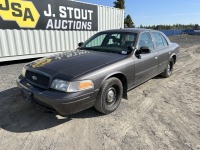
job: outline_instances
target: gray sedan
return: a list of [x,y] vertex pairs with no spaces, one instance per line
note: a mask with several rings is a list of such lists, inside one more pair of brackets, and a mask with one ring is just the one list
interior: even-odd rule
[[158,31],[142,29],[119,29],[115,30],[104,31],[96,34],[83,43],[79,43],[79,49],[58,54],[50,57],[43,58],[25,65],[17,81],[18,86],[21,90],[24,97],[28,100],[46,108],[56,111],[65,116],[70,114],[75,113],[94,106],[99,111],[105,114],[108,114],[116,110],[120,104],[122,98],[127,99],[127,91],[128,91],[150,79],[160,74],[164,77],[169,77],[172,73],[174,64],[176,63],[179,50],[179,45],[175,43],[171,43],[167,37],[162,33]]

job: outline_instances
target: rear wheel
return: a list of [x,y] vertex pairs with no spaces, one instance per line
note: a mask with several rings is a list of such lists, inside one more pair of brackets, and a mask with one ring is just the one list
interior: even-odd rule
[[117,109],[120,104],[122,98],[123,92],[123,86],[120,80],[116,78],[111,78],[105,81],[100,89],[95,105],[95,107],[96,109],[104,114],[108,114],[111,113]]
[[161,73],[161,76],[165,77],[166,78],[167,78],[171,76],[173,71],[174,61],[175,60],[171,59],[170,60],[168,64],[166,69],[165,69],[163,73]]

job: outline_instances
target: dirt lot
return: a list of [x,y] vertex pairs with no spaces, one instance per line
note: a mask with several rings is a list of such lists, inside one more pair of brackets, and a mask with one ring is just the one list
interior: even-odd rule
[[171,37],[171,41],[179,43],[181,47],[179,60],[175,66],[174,73],[170,78],[164,79],[160,77],[156,77],[140,86],[134,89],[128,93],[129,101],[123,100],[119,109],[110,115],[104,116],[97,112],[92,108],[66,118],[48,112],[28,102],[24,101],[20,93],[15,84],[15,80],[20,73],[23,64],[19,64],[0,66],[0,139],[0,149],[15,149],[19,150],[40,149],[63,149],[67,150],[76,149],[84,150],[97,149],[99,150],[104,149],[130,150],[139,149],[158,149],[162,150],[167,149],[171,150],[174,149],[186,150],[191,149],[200,149],[200,36],[186,36],[182,37],[179,36],[175,37]]

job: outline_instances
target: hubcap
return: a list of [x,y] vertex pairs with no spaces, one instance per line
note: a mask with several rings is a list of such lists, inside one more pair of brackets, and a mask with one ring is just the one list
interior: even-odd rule
[[168,66],[168,72],[170,72],[170,68],[171,68],[169,63]]
[[114,88],[110,88],[108,91],[107,96],[107,102],[110,104],[116,101],[116,90]]
[[172,64],[168,64],[167,70],[168,74],[171,74],[171,68],[172,70],[171,65]]

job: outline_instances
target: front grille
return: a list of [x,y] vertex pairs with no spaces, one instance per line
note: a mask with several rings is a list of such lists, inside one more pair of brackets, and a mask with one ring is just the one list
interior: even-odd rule
[[26,73],[26,79],[30,84],[43,88],[48,89],[46,88],[50,88],[49,87],[50,78],[44,75],[37,73],[27,70]]

